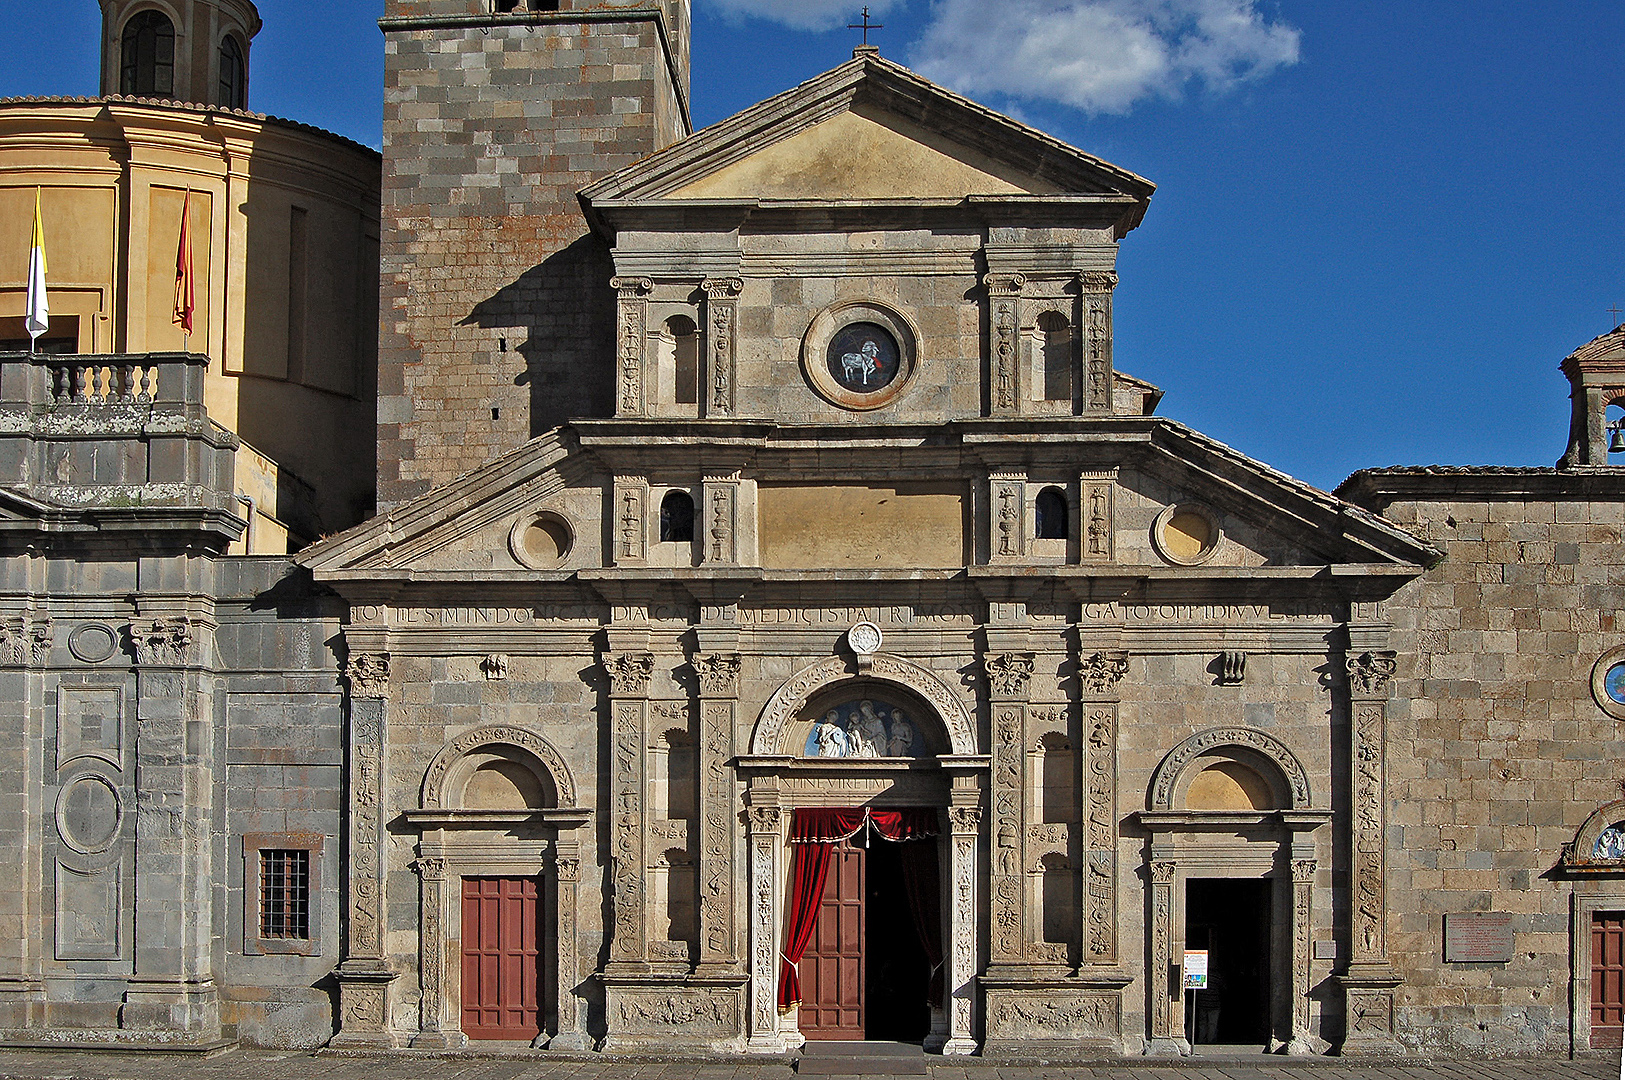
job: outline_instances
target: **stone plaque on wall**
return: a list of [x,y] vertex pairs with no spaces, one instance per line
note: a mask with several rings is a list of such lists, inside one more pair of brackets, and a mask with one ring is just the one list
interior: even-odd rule
[[74,870],[59,863],[56,867],[55,957],[59,960],[84,959],[117,959],[121,957],[122,874],[117,865],[90,872]]
[[1453,963],[1476,962],[1504,963],[1512,960],[1515,946],[1512,916],[1508,913],[1459,913],[1445,915],[1445,961]]

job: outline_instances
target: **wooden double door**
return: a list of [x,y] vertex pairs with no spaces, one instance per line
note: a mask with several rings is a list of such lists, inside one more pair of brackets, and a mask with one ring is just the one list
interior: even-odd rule
[[461,936],[461,1028],[469,1039],[532,1041],[541,1031],[542,993],[540,881],[535,877],[466,877],[462,879]]
[[[799,1029],[808,1040],[879,1040],[918,1042],[930,1032],[930,1010],[927,998],[932,970],[913,919],[901,861],[901,845],[877,837],[866,840],[861,835],[834,847],[813,937],[798,966],[803,998],[799,1012]],[[935,856],[935,840],[908,842],[930,846],[929,857]]]
[[1591,1031],[1590,1046],[1594,1049],[1618,1049],[1625,1040],[1625,912],[1597,912],[1592,919]]

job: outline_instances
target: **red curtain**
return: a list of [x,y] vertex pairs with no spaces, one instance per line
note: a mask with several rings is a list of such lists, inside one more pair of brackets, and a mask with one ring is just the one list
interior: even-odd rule
[[900,842],[937,836],[939,832],[937,811],[927,808],[908,808],[889,810],[861,808],[797,808],[792,817],[790,841],[795,844],[833,844],[850,838],[866,828],[871,828],[886,840]]
[[921,946],[931,967],[928,983],[928,1003],[934,1007],[942,1008],[944,996],[943,947],[940,908],[940,888],[936,845],[912,844],[901,848],[900,853],[906,894]]
[[[833,846],[869,827],[887,841],[900,842],[929,838],[939,835],[937,811],[925,808],[886,810],[863,808],[802,808],[792,814],[790,841],[795,845],[791,871],[790,901],[777,1004],[783,1010],[802,1001],[798,967],[815,929]],[[932,1004],[940,1004],[941,929],[935,851],[927,845],[912,845],[904,850],[904,866],[909,902],[920,928],[921,942],[934,968],[931,985]],[[908,857],[913,848],[920,848],[913,860]]]
[[831,858],[833,843],[803,842],[795,846],[792,869],[789,922],[786,931],[786,947],[783,951],[778,1002],[779,1008],[784,1009],[801,1002],[801,989],[797,966],[809,943],[815,927]]

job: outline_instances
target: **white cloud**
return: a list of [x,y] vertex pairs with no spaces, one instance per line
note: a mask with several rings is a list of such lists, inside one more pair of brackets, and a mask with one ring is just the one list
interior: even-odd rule
[[[934,0],[930,23],[912,51],[912,65],[925,76],[967,94],[995,94],[1033,100],[1049,100],[1096,113],[1126,113],[1137,100],[1153,96],[1176,98],[1193,79],[1216,93],[1298,62],[1300,32],[1283,22],[1267,22],[1252,0]],[[757,7],[795,7],[798,0],[753,0]]]
[[[777,22],[796,29],[821,31],[839,28],[857,21],[862,4],[854,4],[847,0],[708,0],[709,4],[725,15],[755,17]],[[904,0],[868,0],[871,17],[878,17]]]

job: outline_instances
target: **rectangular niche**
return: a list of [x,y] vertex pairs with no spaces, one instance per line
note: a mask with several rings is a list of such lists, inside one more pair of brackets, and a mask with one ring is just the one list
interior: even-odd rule
[[59,960],[97,959],[120,959],[122,955],[122,869],[119,863],[96,871],[78,871],[57,863],[55,877],[55,957]]
[[118,686],[59,686],[57,693],[57,767],[59,771],[76,758],[91,757],[106,761],[122,772],[123,690]]

